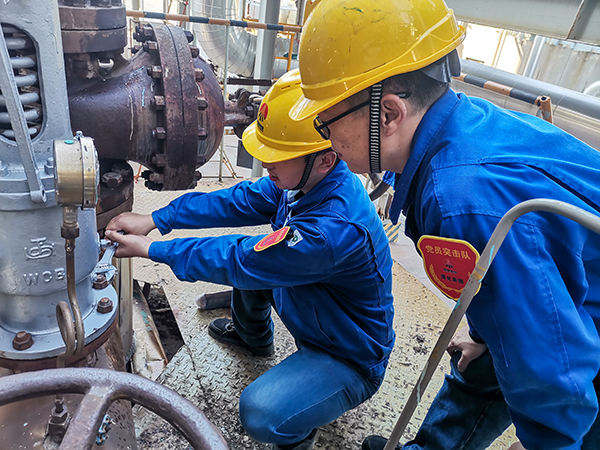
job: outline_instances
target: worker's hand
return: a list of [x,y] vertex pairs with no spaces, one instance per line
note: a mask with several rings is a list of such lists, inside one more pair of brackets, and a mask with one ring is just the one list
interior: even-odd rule
[[146,236],[136,235],[131,234],[123,235],[115,231],[107,230],[105,233],[105,237],[111,241],[119,243],[119,245],[115,253],[115,256],[120,258],[127,257],[142,257],[149,258],[149,248],[153,241],[152,239]]
[[526,450],[522,444],[518,441],[511,445],[508,450]]
[[446,350],[451,355],[458,351],[462,352],[462,355],[458,363],[458,369],[461,373],[465,371],[471,361],[481,356],[487,349],[487,345],[474,342],[469,335],[468,330],[468,326],[465,326],[457,331],[450,342]]
[[127,234],[145,236],[151,231],[156,228],[156,226],[151,215],[145,215],[129,212],[125,212],[113,218],[106,227],[106,231],[123,231]]

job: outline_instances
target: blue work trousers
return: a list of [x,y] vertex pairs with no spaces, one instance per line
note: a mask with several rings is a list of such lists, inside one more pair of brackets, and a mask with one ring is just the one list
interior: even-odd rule
[[[378,389],[383,379],[370,379],[350,363],[335,357],[323,350],[296,340],[297,351],[263,374],[250,384],[241,395],[239,403],[240,420],[247,433],[255,440],[280,446],[294,444],[303,440],[317,427],[328,424],[349,410],[357,406],[372,396]],[[272,291],[242,291],[234,289],[232,300],[232,315],[237,332],[244,341],[252,346],[267,346],[273,339],[273,324],[270,313],[273,302]]]
[[[482,450],[487,448],[494,440],[498,438],[511,423],[508,407],[501,391],[494,371],[492,358],[489,352],[472,361],[464,372],[459,372],[457,366],[461,353],[456,351],[451,358],[451,373],[447,375],[443,385],[434,400],[414,440],[408,442],[403,446],[403,450]],[[600,449],[600,421],[598,418],[583,441],[582,450],[593,450]],[[595,381],[597,394],[598,390],[598,377]]]

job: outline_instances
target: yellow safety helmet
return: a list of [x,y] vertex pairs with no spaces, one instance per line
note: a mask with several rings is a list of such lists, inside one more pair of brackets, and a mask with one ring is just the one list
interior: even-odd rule
[[394,75],[422,69],[447,55],[457,48],[464,39],[465,29],[457,24],[453,11],[441,0],[314,0],[300,37],[299,62],[304,97],[299,100],[289,113],[294,120],[302,120],[318,113],[362,90]]
[[302,95],[299,70],[295,69],[283,75],[270,89],[265,96],[259,108],[258,119],[254,122],[244,131],[242,139],[245,148],[253,157],[263,162],[270,163],[285,161],[332,147],[330,141],[324,140],[315,129],[313,125],[313,117],[299,122],[291,120],[289,113],[290,109]]

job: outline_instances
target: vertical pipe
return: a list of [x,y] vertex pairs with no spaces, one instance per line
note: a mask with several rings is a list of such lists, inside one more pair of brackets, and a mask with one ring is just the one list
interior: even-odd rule
[[244,20],[246,9],[246,0],[240,0],[239,7],[239,17],[238,15],[239,20]]
[[[272,77],[275,55],[275,45],[277,36],[277,32],[273,30],[259,30],[257,39],[255,64],[254,69],[254,79],[271,79]],[[280,0],[261,0],[259,21],[263,23],[279,23]],[[261,177],[263,173],[262,164],[254,158],[252,166],[252,177]]]
[[[230,25],[226,25],[226,35],[225,56],[224,73],[223,86],[223,90],[224,100],[227,101],[228,100],[227,89],[228,67],[229,51],[229,41]],[[225,140],[225,130],[224,128],[220,151],[219,174],[218,180],[222,182],[222,171],[224,150]]]
[[527,62],[524,71],[523,76],[530,78],[534,78],[535,72],[539,64],[540,58],[544,45],[546,41],[546,38],[542,36],[535,36],[532,48]]

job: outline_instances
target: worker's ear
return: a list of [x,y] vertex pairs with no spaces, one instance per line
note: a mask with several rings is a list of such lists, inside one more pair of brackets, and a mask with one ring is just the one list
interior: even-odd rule
[[387,94],[382,97],[381,118],[382,134],[385,136],[391,136],[400,130],[409,113],[409,109],[408,102],[394,94]]
[[322,174],[327,173],[334,167],[337,160],[337,155],[334,151],[330,151],[319,156],[316,161],[317,165],[317,172]]

